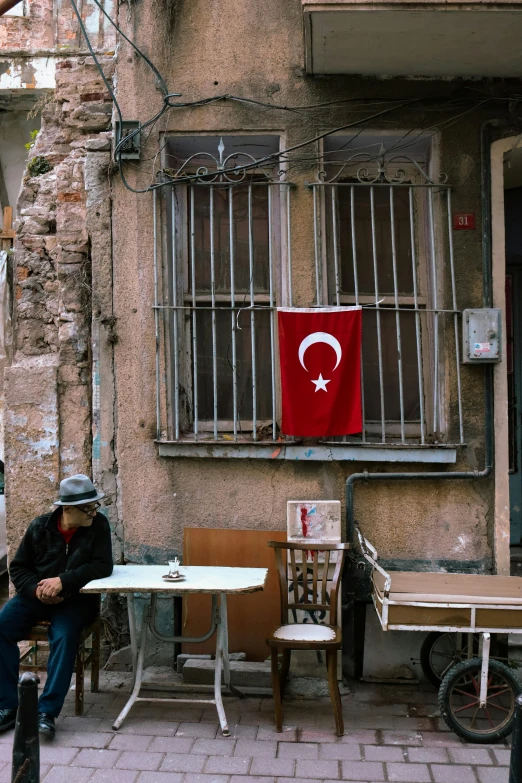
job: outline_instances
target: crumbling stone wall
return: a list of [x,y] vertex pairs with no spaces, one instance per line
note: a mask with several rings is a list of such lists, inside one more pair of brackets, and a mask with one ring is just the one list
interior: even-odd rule
[[[42,110],[42,128],[32,151],[18,203],[14,311],[14,362],[5,374],[6,502],[10,551],[16,546],[31,517],[46,510],[56,496],[60,479],[76,472],[92,473],[92,372],[91,339],[92,315],[92,249],[102,257],[95,262],[104,267],[109,291],[111,270],[110,237],[110,148],[112,101],[91,58],[70,58],[57,62],[55,99]],[[109,300],[96,303],[96,324],[111,317]],[[108,78],[113,76],[114,59],[106,56],[100,61]],[[109,502],[115,499],[116,487],[113,471],[112,475]],[[101,335],[98,347],[113,349]],[[105,363],[109,384],[111,368],[110,358]],[[86,165],[92,194],[86,191]]]

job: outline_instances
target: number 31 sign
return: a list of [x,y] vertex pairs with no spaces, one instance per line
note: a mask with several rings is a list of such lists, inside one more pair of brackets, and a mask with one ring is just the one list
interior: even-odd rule
[[471,212],[469,213],[455,213],[453,216],[453,230],[474,230],[476,226],[475,212]]

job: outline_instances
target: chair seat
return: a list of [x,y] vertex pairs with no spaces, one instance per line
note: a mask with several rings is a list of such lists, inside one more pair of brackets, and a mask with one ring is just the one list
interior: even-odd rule
[[339,629],[335,626],[331,626],[307,623],[301,623],[299,624],[289,624],[278,627],[267,641],[293,643],[308,643],[335,644],[340,643],[341,637]]

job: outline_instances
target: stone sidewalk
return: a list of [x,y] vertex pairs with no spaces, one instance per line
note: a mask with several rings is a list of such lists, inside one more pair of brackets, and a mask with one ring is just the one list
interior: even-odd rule
[[[313,701],[285,700],[285,728],[282,735],[274,731],[272,699],[225,698],[225,706],[232,736],[224,739],[220,734],[214,706],[137,704],[118,733],[111,730],[112,722],[125,702],[127,685],[108,691],[115,683],[109,679],[102,694],[87,694],[84,718],[74,718],[73,693],[69,695],[63,712],[57,722],[58,730],[54,741],[41,743],[41,778],[44,783],[223,783],[295,783],[301,781],[357,781],[367,783],[394,781],[398,783],[508,783],[509,748],[507,743],[485,746],[465,744],[449,731],[437,715],[436,692],[430,688],[353,684],[351,693],[343,697],[346,736],[335,737],[330,702],[325,697]],[[0,783],[11,781],[11,755],[13,731],[0,736]]]

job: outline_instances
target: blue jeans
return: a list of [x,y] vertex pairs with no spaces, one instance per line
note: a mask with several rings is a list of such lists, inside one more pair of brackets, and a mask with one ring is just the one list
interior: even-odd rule
[[47,605],[35,598],[16,595],[0,610],[0,709],[17,709],[18,703],[17,687],[19,674],[20,653],[17,642],[25,640],[30,629],[38,622],[43,620],[50,621],[48,632],[50,651],[47,668],[47,678],[42,695],[39,700],[39,712],[57,717],[61,710],[71,682],[81,630],[93,621],[98,611],[98,597],[91,595],[78,595],[54,605]]

